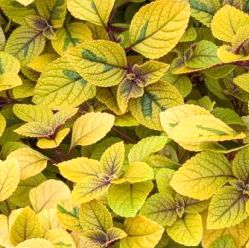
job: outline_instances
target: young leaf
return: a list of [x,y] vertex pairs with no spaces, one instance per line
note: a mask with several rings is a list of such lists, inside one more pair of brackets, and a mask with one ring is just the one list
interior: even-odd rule
[[[57,110],[63,109],[66,107],[75,107],[94,97],[96,93],[95,86],[90,84],[82,77],[68,64],[68,60],[62,57],[52,62],[48,68],[43,72],[36,85],[34,92],[33,102],[37,104],[42,104],[50,107]],[[58,78],[56,82],[55,82],[54,78]]]
[[[135,15],[132,20],[130,27],[129,38],[129,44],[132,49],[148,58],[153,59],[161,57],[165,55],[174,48],[182,36],[187,26],[189,20],[190,12],[190,7],[187,1],[183,0],[173,1],[175,0],[158,0],[146,5],[139,10]],[[158,9],[160,11],[158,14]]]
[[125,221],[124,225],[124,229],[128,236],[120,242],[120,248],[153,248],[157,245],[161,238],[164,231],[163,227],[156,223],[142,216],[138,216],[134,218],[127,218]]
[[163,226],[171,226],[177,219],[177,215],[176,208],[177,208],[175,199],[170,195],[168,194],[162,194],[158,193],[160,194],[155,194],[148,198],[142,208],[140,214],[145,216],[149,218]]
[[126,73],[127,66],[127,62],[125,52],[119,44],[109,41],[97,40],[99,41],[92,41],[84,42],[74,48],[69,50],[65,55],[65,57],[74,67],[77,72],[86,80],[90,83],[97,86],[104,87],[108,87],[112,86],[117,85],[122,81]]
[[71,149],[76,146],[78,145],[85,146],[95,143],[104,137],[111,129],[114,124],[114,116],[110,114],[104,113],[87,113],[79,118],[74,122],[72,135],[71,144]]
[[92,201],[87,203],[83,203],[80,207],[79,217],[80,223],[82,227],[84,232],[90,231],[99,230],[106,232],[107,232],[108,229],[113,227],[112,217],[111,215],[105,206],[98,201],[94,200]]
[[7,159],[9,160],[1,161],[0,164],[0,202],[5,200],[9,198],[16,189],[20,180],[20,168],[17,160],[15,159]]
[[135,217],[138,212],[141,208],[152,189],[153,185],[151,181],[147,181],[145,182],[138,183],[132,184],[128,184],[112,185],[109,190],[108,193],[108,203],[111,209],[117,214],[124,217]]
[[29,195],[31,204],[33,208],[36,212],[39,212],[44,209],[51,209],[56,208],[57,203],[62,200],[70,198],[71,193],[67,185],[60,181],[52,179],[51,179],[42,183],[38,186],[30,190],[30,191]]
[[105,4],[103,5],[101,1],[102,0],[85,0],[81,1],[77,0],[68,0],[68,9],[74,17],[75,17],[81,20],[85,20],[96,25],[100,25],[106,26],[108,22],[115,0],[106,0]]
[[211,197],[216,193],[217,189],[221,188],[225,184],[234,178],[233,176],[232,167],[229,162],[224,155],[214,153],[206,152],[202,152],[193,157],[184,164],[174,175],[170,183],[171,186],[179,193],[186,196],[201,200],[209,199]]
[[14,222],[11,226],[10,233],[10,239],[12,244],[15,245],[25,241],[27,239],[36,238],[40,238],[43,236],[43,232],[41,224],[38,218],[34,212],[30,207],[26,207],[18,214]]
[[249,198],[240,191],[232,186],[227,186],[217,192],[212,199],[208,210],[207,227],[209,229],[218,229],[232,226],[238,224],[244,220],[248,217],[246,210],[246,201]]
[[168,140],[169,139],[165,136],[152,136],[141,140],[131,148],[128,155],[129,163],[138,162],[138,161],[142,161],[146,162],[146,161],[149,157],[151,155],[163,149],[166,144]]
[[231,42],[238,31],[242,26],[247,25],[249,24],[249,15],[248,15],[240,10],[230,5],[226,5],[221,8],[221,9],[217,11],[212,21],[211,26],[212,34],[213,32],[214,37],[226,42]]
[[186,246],[197,246],[201,241],[203,233],[202,220],[201,215],[199,214],[185,214],[182,219],[178,219],[172,226],[166,228],[168,234],[171,238],[177,242]]
[[20,179],[23,180],[29,178],[38,174],[46,168],[47,164],[48,158],[42,154],[30,148],[22,148],[12,152],[7,158],[8,159],[17,159],[18,162],[20,167]]
[[136,99],[132,99],[130,103],[130,109],[131,113],[139,123],[151,129],[156,130],[162,130],[159,117],[160,112],[168,108],[179,105],[183,104],[183,98],[177,89],[172,85],[163,81],[147,86],[144,90],[144,95],[140,98]]
[[26,63],[30,62],[33,58],[41,54],[45,47],[45,42],[46,44],[45,38],[42,31],[38,31],[34,29],[27,25],[23,25],[13,31],[7,42],[5,47],[5,51],[11,54],[17,58],[22,63]]

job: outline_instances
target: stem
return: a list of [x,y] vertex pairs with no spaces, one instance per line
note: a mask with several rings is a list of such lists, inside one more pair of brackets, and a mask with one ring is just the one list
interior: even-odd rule
[[123,139],[127,142],[129,143],[136,144],[137,142],[138,141],[129,136],[125,133],[121,131],[121,130],[116,127],[112,127],[112,131],[119,135],[119,137]]
[[106,27],[105,26],[106,31],[108,34],[110,40],[114,42],[118,43],[118,41],[114,34],[114,32],[111,24],[109,22]]

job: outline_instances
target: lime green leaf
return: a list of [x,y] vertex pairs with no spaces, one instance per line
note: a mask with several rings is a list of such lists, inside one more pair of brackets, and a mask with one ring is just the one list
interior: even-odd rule
[[131,148],[128,155],[129,163],[131,163],[141,161],[146,161],[149,157],[151,155],[163,149],[166,144],[168,140],[169,139],[165,136],[150,136],[152,137],[148,137],[141,140]]
[[0,161],[0,202],[5,200],[11,196],[12,194],[16,189],[20,180],[20,170],[18,162],[16,159],[9,159],[5,161]]
[[14,222],[11,226],[10,233],[10,239],[13,245],[16,245],[26,240],[26,239],[37,238],[42,237],[43,233],[41,224],[38,218],[34,212],[30,207],[26,207],[18,214]]
[[107,0],[104,5],[102,4],[101,0],[86,0],[82,1],[74,0],[68,0],[68,9],[74,17],[75,17],[81,20],[85,20],[94,24],[106,26],[113,7],[115,1],[113,0]]
[[13,56],[5,52],[1,51],[0,54],[0,74],[9,73],[18,74],[20,70],[20,64],[18,60]]
[[245,147],[237,153],[233,161],[233,165],[232,169],[235,176],[239,179],[246,183],[248,182],[249,176],[249,168],[248,164],[249,156],[249,147]]
[[109,190],[108,193],[108,203],[111,209],[117,214],[124,217],[132,217],[136,216],[136,215],[141,208],[149,194],[153,188],[153,186],[152,182],[148,181],[147,182],[143,182],[134,184],[128,184],[112,185]]
[[125,154],[125,149],[124,144],[123,142],[119,142],[109,147],[103,154],[100,161],[101,165],[101,166],[107,175],[114,175],[118,176],[120,173],[123,166]]
[[239,87],[244,90],[244,91],[249,92],[249,86],[248,81],[249,77],[249,73],[247,73],[245,74],[239,75],[238,77],[234,78],[234,83]]
[[20,180],[24,180],[31,177],[36,175],[46,168],[47,164],[48,158],[42,154],[30,148],[22,148],[12,152],[8,157],[8,159],[17,159],[18,162],[20,167]]
[[64,20],[66,16],[66,7],[67,1],[65,0],[37,0],[35,1],[38,12],[40,15],[41,16],[45,18],[51,23],[54,28],[58,28],[62,27]]
[[[187,26],[189,20],[190,12],[190,7],[187,1],[183,0],[176,1],[172,0],[158,0],[142,7],[135,15],[132,20],[130,28],[129,39],[130,47],[137,52],[140,53],[146,57],[152,59],[161,57],[171,51],[181,38]],[[160,13],[157,11],[160,10]]]
[[104,113],[87,113],[76,120],[73,126],[73,130],[71,142],[71,148],[72,148],[78,145],[84,146],[89,145],[95,143],[104,137],[111,129],[114,124],[114,116],[110,114]]
[[0,114],[0,135],[1,137],[6,127],[6,120],[2,114]]
[[58,202],[62,200],[70,198],[71,193],[67,185],[60,181],[52,179],[51,179],[42,183],[38,186],[30,190],[30,191],[29,195],[31,204],[33,208],[36,212],[39,212],[44,209],[55,209]]
[[138,122],[145,126],[155,130],[162,130],[160,123],[159,114],[164,110],[171,107],[183,104],[183,99],[181,95],[177,89],[172,85],[163,81],[158,82],[158,83],[147,86],[144,90],[144,95],[140,98],[136,99],[132,99],[130,103],[130,110],[132,115],[136,118]]
[[23,25],[13,31],[6,44],[5,51],[11,54],[17,58],[23,63],[27,63],[29,62],[35,57],[41,54],[44,49],[45,45],[45,38],[43,37],[43,33],[44,32],[33,29],[27,25]]
[[209,208],[208,212],[207,225],[208,229],[218,229],[232,226],[238,224],[244,220],[248,217],[246,210],[246,206],[247,196],[237,189],[232,186],[227,186],[216,193],[212,199]]
[[58,165],[61,174],[66,178],[74,182],[84,182],[85,178],[85,177],[92,176],[98,176],[101,170],[100,169],[100,162],[96,160],[95,160],[82,157],[81,158],[77,158],[67,161],[63,162],[59,164]]
[[235,177],[233,177],[232,167],[229,162],[224,155],[220,154],[213,153],[207,152],[202,152],[193,157],[184,164],[174,175],[170,183],[171,186],[179,193],[186,196],[201,200],[207,199],[213,196],[214,193],[225,184]]
[[[81,104],[91,98],[95,97],[96,91],[95,86],[90,84],[83,78],[68,64],[68,60],[64,58],[59,58],[59,59],[51,63],[49,67],[43,72],[36,85],[34,93],[33,102],[37,104],[43,104],[50,107],[54,109],[62,109],[66,107],[75,107]],[[56,83],[54,82],[56,77]]]
[[125,220],[124,227],[125,232],[128,234],[127,238],[121,240],[120,244],[120,248],[154,248],[160,240],[164,231],[163,227],[156,223],[142,216],[138,216],[134,218],[129,218]]
[[231,42],[238,31],[243,25],[248,25],[249,23],[249,15],[248,15],[242,11],[230,5],[225,5],[219,10],[218,10],[213,19],[211,25],[211,29],[214,36],[215,37],[223,41],[227,42]]
[[174,191],[170,185],[170,182],[172,178],[175,173],[175,171],[169,168],[160,168],[156,174],[156,180],[157,188],[160,193],[165,193],[172,194]]
[[169,236],[175,241],[186,246],[197,246],[201,241],[203,233],[202,220],[201,215],[199,214],[185,214],[182,219],[178,219],[171,227],[167,227],[166,229]]
[[234,241],[232,237],[233,236],[228,235],[226,236],[224,236],[219,238],[213,242],[212,243],[210,247],[211,248],[236,248],[236,246]]
[[176,207],[176,202],[172,196],[168,194],[162,194],[160,193],[158,194],[153,195],[149,198],[148,198],[142,208],[140,213],[145,216],[159,223],[160,225],[165,226],[170,226],[175,222],[177,218],[177,214],[176,210],[177,206]]
[[54,248],[54,247],[51,242],[48,241],[44,239],[37,238],[34,238],[27,240],[17,245],[16,248],[31,248],[35,247],[38,248],[45,248],[43,247],[50,248]]
[[100,230],[106,232],[109,228],[113,227],[112,217],[107,208],[102,204],[98,201],[94,200],[93,201],[86,203],[82,204],[80,207],[79,217],[81,226],[82,226],[84,233],[85,231],[89,231]]
[[88,25],[78,22],[71,22],[73,23],[66,24],[55,32],[56,34],[57,39],[56,40],[52,40],[52,45],[54,49],[58,54],[62,56],[65,51],[72,47],[74,47],[84,41],[92,40],[92,35],[91,30],[86,26]]

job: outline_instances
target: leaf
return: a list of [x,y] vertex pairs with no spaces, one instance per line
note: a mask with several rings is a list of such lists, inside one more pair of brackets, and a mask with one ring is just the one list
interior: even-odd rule
[[227,235],[228,236],[224,236],[220,238],[219,238],[213,242],[212,243],[210,247],[211,248],[236,248],[235,243],[232,237]]
[[175,241],[186,246],[197,246],[201,241],[203,233],[202,221],[201,216],[200,214],[185,214],[182,219],[178,219],[172,226],[166,228],[168,235]]
[[138,216],[134,218],[129,218],[125,220],[124,226],[124,230],[127,234],[128,236],[120,242],[120,248],[154,248],[160,240],[164,231],[163,227],[156,223],[142,216]]
[[98,201],[94,200],[87,203],[82,204],[80,207],[79,217],[81,226],[82,226],[84,232],[90,231],[99,230],[106,232],[109,228],[113,227],[112,217],[107,208],[102,204]]
[[16,246],[18,248],[34,248],[32,247],[41,248],[45,248],[43,247],[50,248],[54,248],[54,247],[51,242],[48,241],[44,239],[36,238],[32,238],[34,239],[30,239],[25,241],[21,243]]
[[26,6],[32,3],[34,0],[16,0],[16,1],[25,6]]
[[105,151],[101,157],[100,164],[101,162],[101,166],[107,175],[114,175],[118,176],[120,173],[123,166],[125,154],[125,149],[124,144],[122,141],[111,146],[106,150]]
[[[96,93],[95,86],[90,84],[83,78],[68,64],[68,60],[62,57],[52,62],[48,68],[43,72],[36,85],[34,93],[33,102],[37,104],[41,104],[49,106],[53,109],[60,110],[66,107],[75,107],[94,97]],[[57,79],[55,84],[55,78]]]
[[6,120],[2,114],[0,114],[0,135],[1,137],[6,127]]
[[23,25],[13,31],[8,40],[5,47],[5,51],[16,57],[22,63],[26,63],[30,62],[33,58],[41,54],[44,49],[45,45],[45,38],[43,37],[43,33],[44,32],[33,29],[27,25]]
[[62,229],[56,228],[57,229],[48,230],[46,233],[44,238],[52,243],[55,248],[68,247],[72,248],[76,248],[75,243],[72,237],[67,231]]
[[101,166],[99,161],[82,157],[78,158],[76,158],[71,160],[60,163],[58,165],[61,174],[66,178],[71,181],[76,182],[84,182],[85,178],[91,176],[98,176],[98,175],[101,171]]
[[13,56],[5,52],[1,51],[0,54],[0,74],[8,73],[17,74],[19,73],[20,69],[20,64],[18,60]]
[[0,162],[0,202],[5,200],[9,198],[13,193],[16,189],[20,180],[20,170],[18,162],[16,159],[7,159],[9,160],[1,161]]
[[114,124],[114,116],[110,114],[104,113],[87,113],[79,118],[74,122],[72,134],[71,145],[71,149],[76,146],[78,145],[85,146],[95,143],[104,137],[111,129]]
[[26,207],[18,214],[14,222],[11,226],[10,233],[10,239],[12,244],[15,245],[25,241],[27,239],[36,238],[40,238],[43,236],[43,232],[41,224],[38,218],[30,207]]
[[244,73],[246,74],[239,75],[238,77],[234,78],[234,81],[235,85],[236,85],[243,90],[247,92],[249,92],[249,85],[248,83],[249,73]]
[[246,148],[241,149],[236,155],[233,161],[233,168],[232,166],[233,173],[237,178],[246,183],[248,182],[249,176],[249,168],[248,164],[249,156],[249,149],[248,147],[244,147]]
[[30,190],[30,191],[29,195],[31,204],[33,208],[36,212],[39,212],[44,209],[51,209],[56,208],[57,203],[62,200],[70,198],[70,193],[71,193],[67,185],[60,181],[52,179],[49,179],[38,186]]
[[207,152],[202,152],[193,157],[182,165],[174,175],[170,183],[170,184],[179,194],[190,197],[196,199],[203,200],[208,199],[214,195],[218,189],[228,182],[234,178],[233,176],[232,167],[229,162],[224,155],[220,154],[213,153]]
[[117,214],[124,217],[135,217],[138,212],[141,208],[152,189],[153,185],[151,181],[147,181],[145,182],[137,183],[133,184],[129,184],[111,185],[111,186],[108,192],[108,204],[113,211]]
[[147,162],[146,161],[149,157],[151,155],[163,149],[166,144],[168,140],[169,139],[165,136],[150,136],[152,137],[148,137],[141,140],[131,148],[128,155],[129,163],[138,162],[138,161],[142,162],[141,161]]
[[172,169],[168,168],[160,168],[156,174],[156,182],[157,188],[160,194],[161,193],[165,193],[172,194],[174,191],[170,185],[170,182],[172,178],[175,173],[176,172]]
[[247,196],[243,195],[240,191],[232,186],[227,186],[217,192],[212,199],[209,207],[207,221],[207,225],[208,229],[218,229],[233,226],[240,223],[248,217],[248,215],[246,212],[246,206]]
[[101,0],[86,0],[82,1],[76,0],[68,0],[68,9],[73,16],[81,20],[85,20],[96,25],[100,25],[106,26],[110,16],[115,1],[113,0],[107,0],[104,5],[102,4]]
[[7,158],[8,159],[17,159],[18,162],[20,167],[20,180],[24,180],[31,177],[36,175],[46,168],[47,164],[48,158],[42,154],[30,148],[22,148],[12,152]]
[[158,82],[158,83],[147,86],[145,89],[144,95],[140,98],[136,99],[132,99],[130,103],[130,109],[131,113],[139,123],[151,129],[156,130],[162,130],[160,123],[159,116],[160,112],[168,108],[179,105],[183,104],[183,99],[181,95],[176,88],[172,85],[163,81]]
[[221,62],[217,56],[217,52],[218,46],[211,42],[206,40],[203,40],[201,41],[195,45],[192,55],[191,55],[190,59],[187,60],[185,64],[189,67],[192,68],[207,68],[220,63]]
[[86,26],[88,25],[78,22],[71,22],[73,23],[66,24],[55,32],[57,38],[56,40],[52,40],[52,45],[54,49],[58,54],[62,56],[67,49],[74,47],[84,41],[92,40],[92,35],[91,30]]
[[141,54],[147,58],[154,59],[161,57],[165,55],[170,51],[171,51],[181,38],[187,26],[189,20],[190,12],[190,7],[187,1],[183,0],[176,1],[158,0],[158,1],[148,4],[143,7],[135,14],[133,18],[130,26],[129,37],[129,44],[132,49]]
[[91,84],[101,87],[108,87],[112,86],[117,85],[121,82],[124,77],[126,73],[127,62],[125,52],[122,47],[118,44],[110,41],[99,40],[97,41],[90,41],[84,42],[74,48],[69,50],[66,54],[65,57],[80,75]]
[[54,28],[59,28],[63,26],[63,23],[65,19],[67,10],[67,1],[65,0],[36,0],[36,5],[39,15],[45,18],[51,23]]
[[163,194],[159,193],[151,196],[147,199],[141,210],[140,214],[149,218],[163,226],[171,226],[177,219],[177,214],[176,210],[177,206],[176,202],[172,196],[168,194]]
[[11,73],[4,73],[0,75],[0,91],[8,90],[13,88],[22,84],[22,81],[18,75]]
[[107,192],[111,184],[109,183],[111,183],[109,179],[110,178],[106,179],[103,177],[89,176],[84,179],[84,181],[76,184],[72,192],[72,199],[75,204],[80,204],[88,202],[97,198]]
[[212,21],[211,25],[211,29],[214,37],[226,42],[231,42],[238,31],[242,26],[247,25],[249,24],[249,15],[248,15],[240,10],[230,5],[226,5],[221,8],[221,9],[217,11]]

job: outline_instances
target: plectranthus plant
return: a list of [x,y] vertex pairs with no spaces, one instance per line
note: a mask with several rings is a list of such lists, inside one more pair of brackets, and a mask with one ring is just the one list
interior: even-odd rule
[[249,16],[249,0],[0,0],[0,248],[182,248],[186,247],[211,248],[249,248]]

